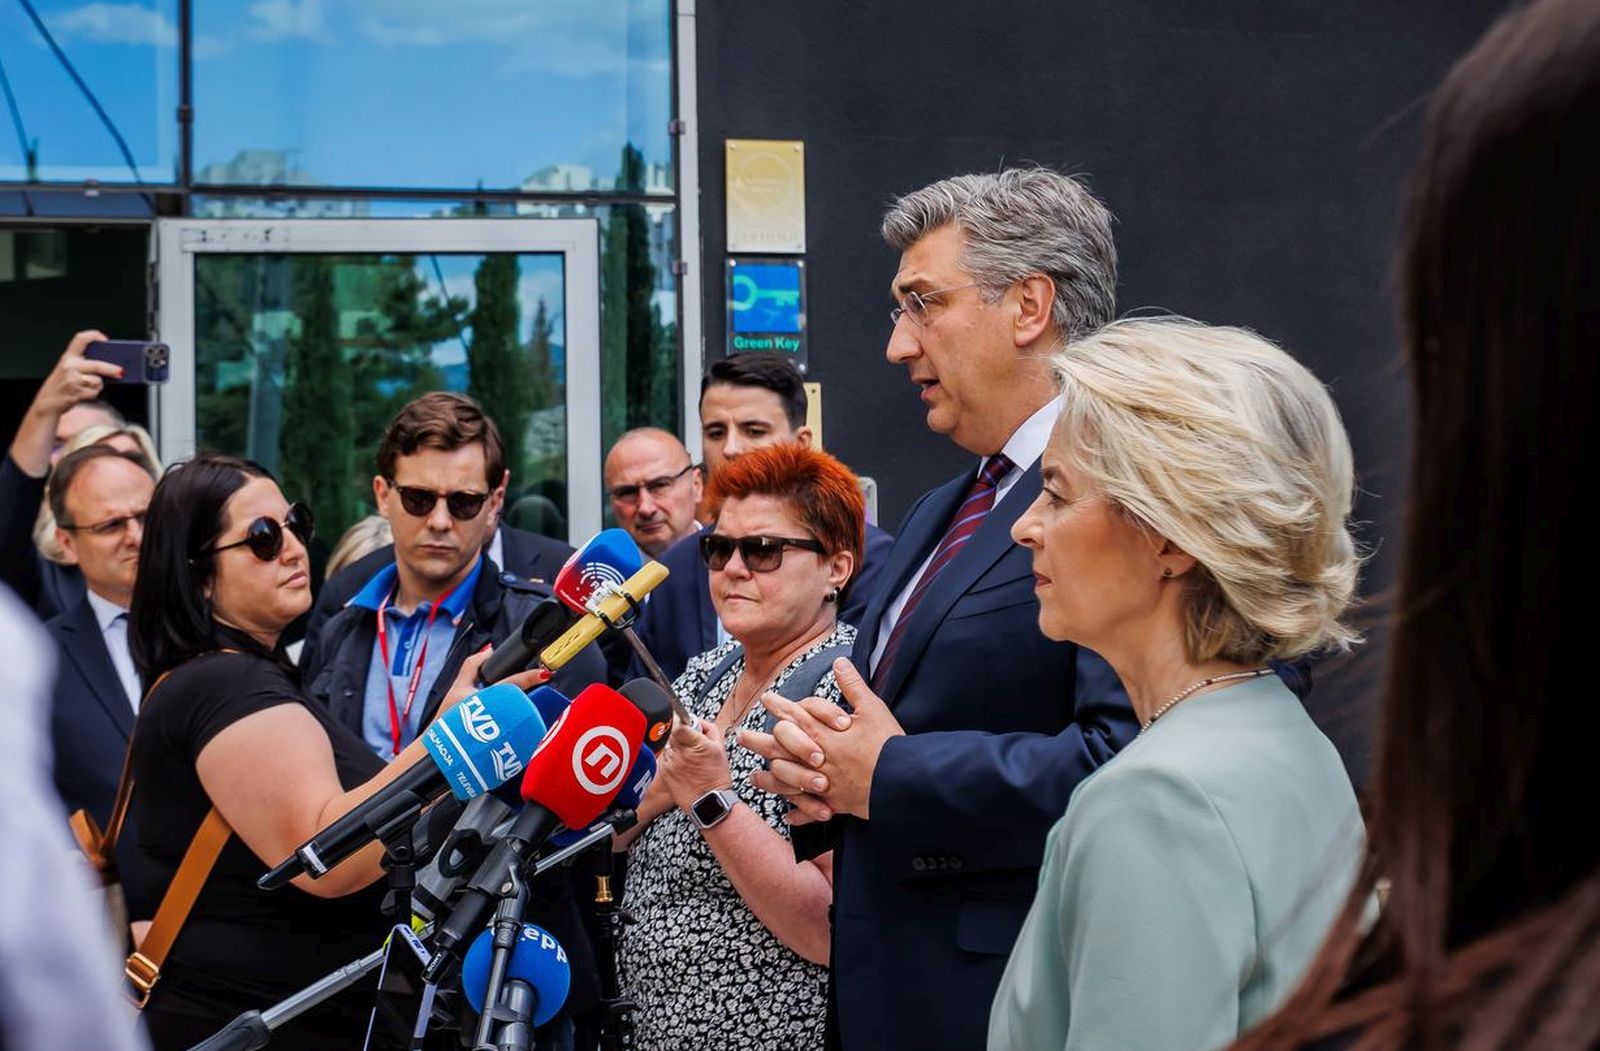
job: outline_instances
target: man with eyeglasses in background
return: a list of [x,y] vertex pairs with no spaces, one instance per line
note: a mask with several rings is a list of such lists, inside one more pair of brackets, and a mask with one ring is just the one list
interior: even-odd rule
[[[69,813],[84,808],[104,827],[108,821],[142,690],[129,649],[127,616],[139,562],[144,516],[155,486],[153,467],[140,455],[93,444],[61,458],[49,480],[48,497],[56,522],[56,540],[81,571],[86,590],[83,598],[45,623],[60,653],[50,716],[54,783]],[[146,900],[136,864],[137,834],[129,827],[119,841],[117,858],[131,918],[146,918],[154,902]]]
[[627,531],[646,555],[656,558],[679,540],[700,530],[695,514],[704,490],[701,475],[682,442],[673,434],[660,428],[646,427],[628,431],[619,438],[606,457],[603,474],[612,511],[619,526]]
[[[786,441],[810,446],[813,436],[807,423],[808,401],[801,375],[789,357],[773,352],[746,352],[714,362],[703,376],[699,410],[705,471],[712,477],[727,463],[750,451]],[[668,548],[659,558],[671,575],[651,593],[636,627],[640,638],[670,680],[680,675],[691,658],[716,647],[729,637],[718,619],[709,596],[709,574],[699,551],[698,537],[711,529],[708,524]],[[894,541],[890,534],[868,523],[862,568],[840,600],[838,620],[855,625],[871,596],[877,573]],[[635,660],[631,673],[642,676],[646,670]]]

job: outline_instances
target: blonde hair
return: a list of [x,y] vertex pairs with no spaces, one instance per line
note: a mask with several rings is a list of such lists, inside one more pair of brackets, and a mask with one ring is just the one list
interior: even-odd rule
[[324,580],[330,579],[342,569],[376,550],[393,543],[392,531],[388,520],[377,514],[371,514],[352,524],[340,538],[330,555],[324,573]]
[[1133,519],[1197,559],[1185,589],[1184,642],[1191,661],[1221,658],[1250,664],[1358,643],[1359,635],[1341,620],[1354,598],[1361,558],[1349,529],[1354,479],[1350,443],[1334,403],[1322,383],[1285,351],[1247,329],[1207,326],[1181,317],[1117,321],[1063,347],[1052,359],[1064,402],[1057,431],[1062,453],[1099,491]]
[[[139,424],[94,424],[80,430],[69,439],[62,450],[62,457],[87,447],[120,435],[126,435],[132,438],[153,477],[159,477],[161,470],[160,460],[153,439],[147,430]],[[36,547],[45,558],[58,564],[66,564],[69,557],[56,538],[57,521],[49,503],[46,499],[41,504],[33,529],[33,538]]]

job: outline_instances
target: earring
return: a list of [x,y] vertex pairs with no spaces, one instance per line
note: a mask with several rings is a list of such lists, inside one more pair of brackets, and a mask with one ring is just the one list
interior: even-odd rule
[[838,603],[841,593],[839,586],[833,586],[824,596],[824,601],[828,603]]
[[1163,567],[1162,574],[1163,578],[1171,578],[1173,575],[1173,570],[1169,567]]

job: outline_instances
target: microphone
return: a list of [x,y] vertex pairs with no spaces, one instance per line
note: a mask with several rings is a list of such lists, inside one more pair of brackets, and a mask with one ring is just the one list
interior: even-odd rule
[[[502,998],[511,1010],[530,1020],[532,1028],[543,1025],[555,1016],[564,1004],[570,987],[570,967],[566,953],[556,938],[532,923],[523,923],[505,973]],[[475,939],[466,954],[462,966],[461,987],[470,1005],[479,1015],[483,1012],[492,952],[493,931],[486,928]],[[526,1009],[513,1001],[520,999],[526,1001],[532,998]],[[501,1043],[513,1042],[503,1035]]]
[[466,885],[461,900],[443,923],[437,924],[434,937],[436,953],[426,973],[429,981],[438,981],[453,954],[484,925],[493,902],[501,896],[513,870],[520,870],[561,827],[584,828],[604,813],[623,786],[636,754],[641,750],[646,719],[628,699],[603,684],[594,684],[582,691],[534,752],[521,785],[525,805]]
[[585,614],[564,633],[540,653],[540,662],[546,667],[554,670],[564,665],[586,646],[610,628],[628,624],[641,598],[667,578],[668,570],[658,562],[648,561],[618,587],[595,592]]
[[582,550],[571,555],[558,574],[553,586],[554,596],[576,613],[594,612],[591,603],[610,591],[618,589],[643,566],[645,559],[637,545],[624,529],[610,528],[600,532],[587,543]]
[[[654,752],[647,748],[641,749],[621,788],[606,809],[608,813],[620,810],[636,810],[654,778],[657,770],[657,761]],[[585,827],[563,829],[551,838],[551,843],[556,846],[564,847],[582,839],[604,822],[607,815],[603,813],[600,818]]]
[[625,683],[619,692],[637,707],[646,719],[645,743],[653,752],[659,752],[665,747],[672,725],[676,699],[674,695],[650,678],[638,678]]
[[424,736],[427,756],[321,831],[258,880],[261,890],[277,889],[304,872],[317,879],[374,838],[380,838],[393,824],[415,820],[415,813],[448,790],[461,800],[471,800],[524,771],[523,757],[530,754],[545,733],[545,724],[524,692],[511,684],[497,684],[476,692],[436,719]]
[[556,598],[545,598],[540,601],[522,622],[517,631],[497,645],[479,669],[478,682],[483,685],[500,681],[534,663],[540,651],[556,639],[572,625],[578,617]]

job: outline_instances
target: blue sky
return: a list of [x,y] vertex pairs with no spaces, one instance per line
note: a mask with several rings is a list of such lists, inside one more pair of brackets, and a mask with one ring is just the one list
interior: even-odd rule
[[[290,163],[317,183],[354,186],[516,187],[531,173],[552,164],[583,165],[601,179],[613,177],[624,141],[640,144],[650,162],[667,162],[670,76],[667,3],[660,0],[195,0],[195,166],[229,162],[241,149],[290,150]],[[79,0],[33,0],[46,23],[126,138],[145,181],[170,181],[177,156],[177,0],[84,3]],[[109,137],[16,3],[0,3],[0,56],[29,138],[38,142],[42,178],[126,181],[130,174]],[[24,177],[23,156],[9,111],[0,110],[0,180]]]

